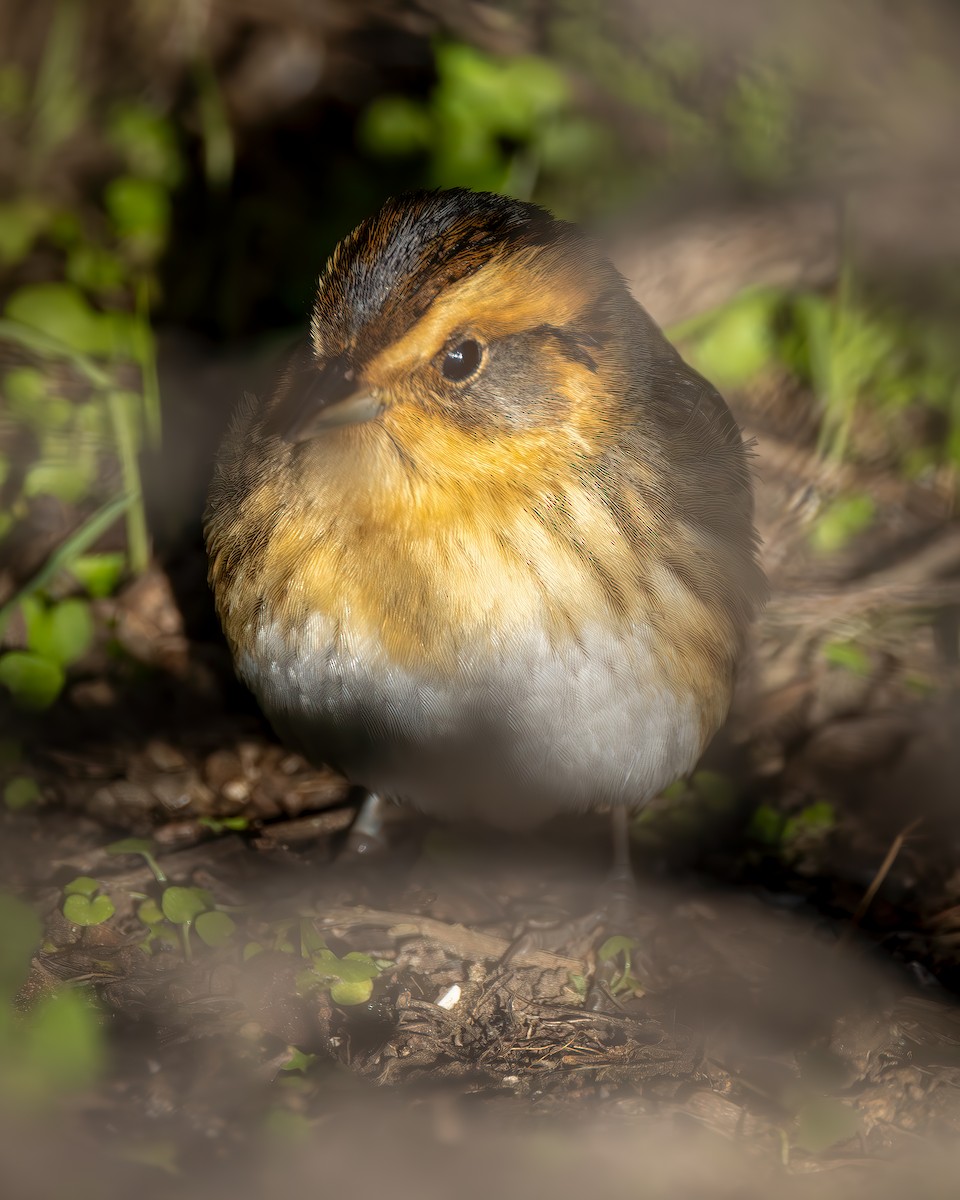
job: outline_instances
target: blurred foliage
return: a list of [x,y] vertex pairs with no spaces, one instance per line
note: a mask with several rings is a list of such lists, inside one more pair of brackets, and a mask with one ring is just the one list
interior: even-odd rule
[[[943,469],[955,477],[960,467],[960,352],[950,316],[912,313],[891,302],[885,303],[858,292],[847,269],[833,293],[792,293],[778,290],[750,291],[667,332],[683,345],[692,364],[720,388],[739,389],[767,376],[786,373],[814,396],[819,414],[818,452],[825,460],[836,462],[881,456],[890,470],[904,478],[917,479]],[[834,554],[872,524],[877,506],[869,495],[852,493],[836,497],[821,510],[811,531],[811,544],[818,553]],[[922,438],[909,428],[907,419],[919,413],[935,418],[936,435]],[[868,451],[857,434],[857,422],[871,433]]]
[[580,172],[610,168],[613,148],[602,126],[577,111],[566,74],[544,59],[530,56],[494,57],[465,44],[440,42],[435,51],[437,83],[425,102],[405,95],[386,95],[376,98],[362,115],[359,131],[361,144],[369,153],[382,157],[420,155],[426,162],[425,183],[439,187],[463,186],[529,198],[543,175],[559,186],[572,185]]
[[770,804],[762,803],[753,811],[747,830],[747,837],[759,846],[781,858],[785,863],[794,864],[834,832],[837,826],[837,817],[833,807],[828,801],[815,801],[789,817]]
[[[183,178],[183,157],[172,120],[142,100],[103,102],[84,92],[79,62],[84,7],[64,1],[57,4],[44,55],[32,81],[14,63],[0,67],[0,120],[26,122],[30,131],[29,168],[20,180],[20,193],[0,204],[0,265],[15,283],[7,291],[0,323],[0,344],[5,343],[0,380],[0,542],[27,527],[37,501],[53,501],[78,513],[78,529],[51,555],[53,562],[19,587],[0,609],[0,637],[14,615],[25,630],[25,645],[0,656],[0,682],[21,706],[38,709],[53,703],[63,686],[67,667],[82,657],[93,640],[93,625],[88,600],[110,594],[126,571],[140,572],[148,564],[149,548],[138,461],[140,450],[159,443],[161,423],[150,307],[157,288],[156,266],[169,241],[171,194]],[[114,166],[96,202],[54,200],[38,182],[81,122],[95,127]],[[126,522],[125,551],[88,552],[124,513]],[[48,279],[38,282],[28,265],[40,256]],[[84,594],[63,598],[71,586]]]
[[[791,72],[751,66],[733,74],[709,112],[704,102],[704,55],[694,40],[650,38],[641,47],[621,45],[587,16],[585,23],[572,14],[560,15],[550,24],[557,57],[497,56],[460,43],[440,41],[435,46],[436,83],[425,100],[400,93],[377,96],[360,116],[359,143],[371,155],[386,158],[418,156],[424,164],[423,184],[442,187],[465,186],[534,199],[573,219],[615,211],[623,203],[688,170],[705,151],[723,155],[742,177],[768,183],[782,180],[793,168],[795,87]],[[610,119],[612,109],[636,116],[634,124]]]
[[96,1082],[105,1066],[105,1051],[99,1016],[90,996],[82,989],[65,989],[48,994],[24,1012],[17,1011],[17,997],[28,978],[32,957],[39,947],[42,934],[40,921],[27,904],[0,892],[0,1103],[20,1111],[46,1107],[70,1092],[88,1087]]

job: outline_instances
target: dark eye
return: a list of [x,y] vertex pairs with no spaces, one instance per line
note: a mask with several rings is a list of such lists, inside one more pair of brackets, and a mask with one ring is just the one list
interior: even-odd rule
[[483,348],[479,343],[473,340],[466,340],[448,351],[444,357],[441,369],[445,378],[452,381],[461,382],[467,379],[477,371],[481,363],[483,355]]

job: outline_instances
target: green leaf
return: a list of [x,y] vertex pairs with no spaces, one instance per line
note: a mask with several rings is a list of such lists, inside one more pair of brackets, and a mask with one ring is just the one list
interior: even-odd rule
[[381,157],[406,156],[429,149],[434,137],[434,123],[429,111],[422,103],[403,95],[385,95],[375,98],[364,112],[359,129],[360,143],[370,152]]
[[776,300],[771,294],[759,293],[740,298],[716,313],[689,352],[694,366],[712,382],[722,387],[739,387],[753,379],[774,360],[772,329]]
[[12,779],[4,786],[4,804],[10,811],[18,811],[39,803],[41,796],[40,787],[34,779],[24,776],[19,776]]
[[10,1000],[27,979],[33,956],[40,944],[43,934],[43,925],[33,909],[20,900],[0,891],[0,1000]]
[[68,567],[73,560],[97,540],[132,503],[133,496],[121,496],[106,503],[85,521],[57,547],[37,573],[0,608],[0,625],[15,606],[28,596],[45,586],[59,571]]
[[312,921],[307,918],[303,918],[299,921],[300,943],[300,952],[303,957],[309,957],[315,954],[333,954],[328,949],[324,940],[315,927]]
[[118,552],[110,552],[80,556],[70,564],[70,572],[92,597],[101,598],[111,595],[115,590],[122,576],[125,564],[124,555]]
[[869,527],[875,516],[875,504],[869,495],[851,495],[836,499],[824,509],[811,531],[810,538],[813,547],[818,553],[827,554],[839,551],[854,537]]
[[17,704],[23,708],[38,711],[49,707],[61,692],[65,681],[63,670],[58,664],[34,653],[15,651],[0,656],[0,683],[11,692]]
[[9,265],[19,263],[29,251],[34,241],[46,224],[50,215],[49,206],[40,199],[24,197],[17,200],[0,204],[0,264]]
[[92,644],[94,629],[88,602],[77,598],[60,602],[40,611],[28,623],[27,647],[37,654],[63,666],[67,666],[83,656]]
[[99,881],[89,876],[80,876],[75,878],[64,886],[63,890],[65,895],[78,895],[88,897],[92,897],[99,891],[100,885]]
[[587,988],[587,978],[581,974],[570,972],[569,977],[570,985],[577,995],[582,998],[586,998]]
[[154,843],[148,839],[132,837],[113,842],[106,847],[106,852],[112,856],[132,854],[147,856],[152,856],[154,852]]
[[3,392],[10,412],[23,417],[30,415],[43,403],[48,393],[47,381],[43,373],[35,367],[19,366],[7,371],[3,378]]
[[164,920],[164,916],[159,906],[154,899],[148,898],[141,903],[136,910],[138,919],[144,924],[148,926],[153,926],[159,924]]
[[90,494],[97,475],[95,464],[92,459],[84,460],[79,458],[72,461],[40,460],[31,465],[24,479],[23,494],[28,497],[50,495],[69,505],[77,504]]
[[621,935],[614,935],[607,939],[597,951],[598,960],[602,962],[610,961],[622,954],[626,957],[639,945],[635,939]]
[[66,276],[68,280],[84,290],[95,294],[119,290],[128,278],[128,268],[121,258],[107,250],[87,243],[81,243],[71,250],[67,258],[66,267]]
[[236,924],[228,914],[217,911],[203,912],[196,918],[195,927],[197,934],[206,945],[213,948],[223,945],[232,938],[236,930]]
[[362,1004],[370,999],[373,989],[373,983],[371,979],[343,981],[332,984],[330,988],[330,996],[335,1003],[347,1006]]
[[341,979],[345,982],[353,982],[377,978],[380,973],[380,969],[374,960],[361,952],[352,951],[347,953],[338,963],[337,971]]
[[124,155],[133,174],[156,181],[169,189],[176,188],[183,174],[181,157],[174,125],[169,119],[146,104],[136,101],[127,101],[115,107],[108,124],[108,136]]
[[62,911],[65,918],[74,924],[87,927],[101,924],[115,914],[115,906],[109,896],[101,894],[91,899],[88,895],[74,894],[69,894],[65,900]]
[[6,307],[6,316],[58,339],[73,349],[84,353],[101,354],[109,349],[104,336],[104,325],[80,291],[74,285],[67,283],[44,283],[25,286],[14,292]]
[[199,915],[212,907],[212,898],[206,890],[196,887],[192,888],[173,886],[166,889],[163,894],[161,905],[164,916],[175,925],[187,925],[194,921]]
[[33,1074],[55,1096],[62,1091],[87,1087],[95,1082],[104,1066],[104,1050],[102,1033],[96,1011],[84,994],[78,991],[62,991],[40,1002],[22,1029],[23,1054]]
[[819,837],[835,829],[837,823],[835,811],[832,805],[825,801],[819,801],[806,807],[799,813],[786,821],[782,833],[782,843],[787,844],[799,838]]
[[113,856],[124,855],[141,855],[144,859],[159,883],[166,883],[166,876],[156,860],[154,844],[150,840],[141,838],[125,838],[110,844],[106,847],[107,853]]
[[761,803],[754,811],[748,824],[746,832],[748,837],[767,846],[779,846],[782,840],[783,832],[786,822],[784,816],[780,812],[769,805]]
[[156,181],[130,176],[123,176],[111,180],[107,185],[104,196],[106,207],[121,238],[125,239],[139,257],[152,258],[162,249],[166,239],[170,218],[170,200],[166,189]]
[[872,670],[872,665],[870,657],[864,649],[852,641],[833,641],[825,644],[822,648],[824,659],[830,664],[844,669],[863,678],[868,678]]
[[289,1072],[299,1071],[304,1074],[316,1060],[318,1056],[311,1054],[307,1054],[295,1047],[290,1047],[290,1056],[286,1063],[280,1069]]

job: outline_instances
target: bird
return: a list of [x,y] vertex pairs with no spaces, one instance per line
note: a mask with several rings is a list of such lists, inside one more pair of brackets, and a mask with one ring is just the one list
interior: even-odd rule
[[321,271],[306,342],[268,393],[243,397],[217,456],[204,521],[213,598],[237,669],[281,738],[312,762],[333,767],[369,796],[404,803],[441,818],[522,831],[559,814],[609,807],[618,821],[693,769],[727,713],[747,632],[765,592],[754,524],[749,447],[722,397],[671,345],[589,233],[528,202],[461,188],[396,195],[340,242]]

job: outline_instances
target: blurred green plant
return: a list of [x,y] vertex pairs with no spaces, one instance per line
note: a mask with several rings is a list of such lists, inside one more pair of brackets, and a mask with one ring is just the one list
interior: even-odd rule
[[62,910],[64,917],[72,923],[84,927],[102,924],[113,916],[116,910],[114,903],[106,893],[101,891],[101,885],[97,880],[87,876],[79,876],[66,884],[63,889],[65,898]]
[[[945,467],[956,477],[960,467],[960,350],[947,320],[910,313],[897,306],[869,300],[856,286],[846,267],[833,293],[810,292],[795,294],[775,289],[745,291],[725,304],[667,330],[670,337],[682,343],[693,365],[721,388],[742,388],[768,375],[786,372],[813,394],[819,413],[818,453],[827,462],[856,461],[863,453],[857,421],[871,431],[870,455],[882,454],[897,472],[909,479]],[[863,493],[837,495],[819,511],[809,537],[818,553],[833,554],[873,524],[875,501]],[[904,437],[909,413],[934,414],[943,433],[935,438]]]
[[[0,541],[28,523],[33,503],[47,496],[78,512],[78,528],[0,609],[0,637],[16,611],[26,628],[26,646],[0,656],[0,681],[23,707],[39,709],[51,704],[63,687],[66,669],[86,652],[93,634],[88,599],[110,594],[126,572],[141,572],[148,563],[149,547],[138,462],[141,449],[157,446],[162,429],[150,306],[157,292],[156,266],[169,238],[171,195],[184,174],[178,134],[170,118],[143,99],[112,102],[108,108],[85,91],[79,67],[85,7],[74,0],[58,0],[39,69],[31,80],[18,65],[0,63],[0,118],[27,126],[30,156],[17,193],[0,205],[0,267],[21,283],[7,289],[0,318],[0,344],[7,344],[0,369]],[[57,153],[81,125],[99,136],[116,166],[103,185],[99,207],[56,200],[43,182]],[[90,553],[92,546],[120,516],[126,520],[125,552]],[[53,265],[53,278],[38,282],[25,266],[38,249]],[[84,596],[63,598],[71,580]]]
[[[297,921],[287,920],[276,924],[270,948],[281,953],[298,954],[307,964],[297,973],[296,986],[301,994],[326,990],[335,1003],[348,1006],[365,1003],[372,994],[374,981],[381,973],[382,965],[370,956],[357,952],[349,952],[340,958],[329,948],[308,917],[302,917]],[[247,961],[269,948],[260,941],[250,941],[244,947],[242,960]]]
[[640,945],[635,939],[622,935],[612,935],[597,950],[598,963],[612,962],[615,966],[615,973],[610,983],[610,991],[614,997],[623,996],[629,994],[642,995],[644,990],[641,982],[633,973],[633,955]]
[[54,702],[66,682],[65,668],[86,653],[93,636],[93,624],[88,604],[76,596],[60,601],[51,600],[45,588],[63,572],[69,572],[92,598],[106,594],[119,577],[122,567],[120,556],[110,554],[88,555],[83,553],[124,510],[130,502],[130,497],[120,497],[109,502],[87,519],[47,560],[43,566],[0,610],[0,637],[9,618],[19,609],[25,627],[26,649],[0,654],[0,682],[24,710],[42,710]]
[[815,801],[789,817],[770,805],[762,803],[755,808],[747,827],[747,836],[753,841],[775,852],[786,861],[793,861],[801,857],[803,853],[821,843],[834,832],[837,826],[836,812],[828,801]]
[[105,1052],[98,1011],[87,993],[80,989],[52,991],[24,1012],[17,1012],[16,999],[28,976],[32,958],[42,939],[42,925],[33,910],[11,895],[0,893],[0,1101],[19,1110],[47,1107],[65,1094],[91,1086],[98,1079],[105,1065]]
[[462,186],[530,198],[542,177],[571,184],[578,173],[594,170],[600,161],[610,164],[612,148],[607,131],[577,110],[566,74],[544,59],[532,56],[500,57],[457,42],[439,42],[435,48],[436,84],[426,101],[403,95],[384,95],[374,100],[363,114],[359,129],[360,144],[375,157],[423,156],[427,163],[427,182],[434,187]]

